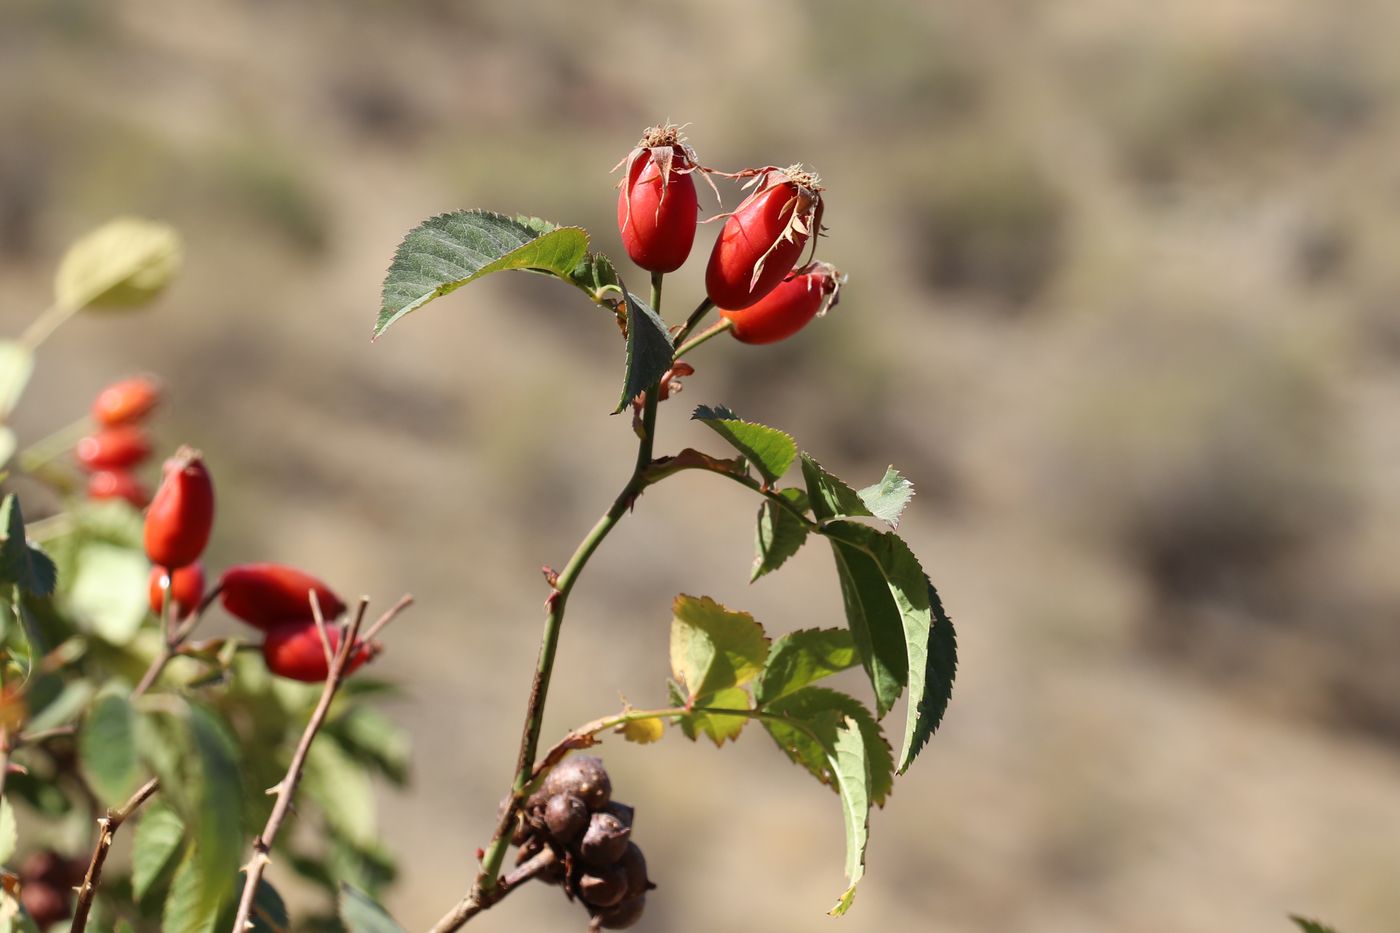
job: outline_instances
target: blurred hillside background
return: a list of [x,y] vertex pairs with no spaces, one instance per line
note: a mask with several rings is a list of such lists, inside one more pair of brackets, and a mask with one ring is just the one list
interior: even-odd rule
[[[937,583],[961,633],[962,669],[946,725],[873,823],[869,875],[848,919],[821,916],[841,887],[841,822],[836,800],[755,734],[720,752],[671,734],[658,747],[602,746],[661,886],[640,929],[1140,933],[1284,931],[1289,910],[1322,916],[1350,933],[1400,929],[1400,68],[1400,6],[1379,2],[1023,2],[551,3],[3,0],[0,5],[0,317],[15,334],[47,303],[51,271],[67,242],[112,215],[132,212],[171,221],[186,235],[187,269],[153,313],[77,319],[48,343],[15,427],[31,440],[82,413],[97,388],[133,370],[162,373],[171,390],[161,440],[202,447],[218,480],[222,512],[212,563],[285,559],[385,604],[407,589],[420,605],[392,631],[380,671],[407,686],[392,712],[415,737],[413,791],[383,794],[383,832],[403,871],[390,905],[408,929],[424,928],[463,892],[510,772],[541,620],[539,564],[562,562],[626,476],[633,442],[624,417],[610,418],[623,352],[609,320],[562,286],[527,276],[498,276],[428,308],[370,346],[380,281],[401,235],[430,214],[473,205],[587,226],[598,249],[620,256],[611,168],[651,122],[684,120],[704,162],[724,169],[805,160],[829,185],[823,257],[851,275],[839,309],[792,340],[766,349],[711,342],[679,400],[663,405],[658,450],[717,443],[684,419],[695,403],[718,403],[790,431],[831,469],[864,484],[895,462],[920,490],[901,527]],[[696,475],[653,489],[600,553],[572,599],[545,737],[631,702],[664,702],[670,597],[707,593],[780,631],[841,622],[838,584],[821,547],[750,588],[751,497]],[[552,890],[523,892],[473,923],[482,931],[576,929],[580,912]],[[667,281],[667,313],[676,322],[699,298],[709,225],[689,267]]]

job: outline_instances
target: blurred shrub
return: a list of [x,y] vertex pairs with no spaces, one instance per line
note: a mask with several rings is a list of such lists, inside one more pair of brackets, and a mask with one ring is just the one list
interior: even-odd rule
[[1083,358],[1085,382],[1073,393],[1051,482],[1077,521],[1086,521],[1144,575],[1160,606],[1220,605],[1285,622],[1306,584],[1292,571],[1296,561],[1346,525],[1353,511],[1352,479],[1324,362],[1308,353],[1308,345],[1275,328],[1253,326],[1210,312],[1166,314],[1140,313],[1111,322]]
[[1165,184],[1194,172],[1247,178],[1272,161],[1312,158],[1319,147],[1335,144],[1343,132],[1355,128],[1374,110],[1374,94],[1360,68],[1360,60],[1341,47],[1318,42],[1284,49],[1266,43],[1256,50],[1143,48],[1139,42],[1107,54],[1082,75],[1087,99],[1098,102],[1132,175],[1145,184]]
[[1039,296],[1062,262],[1067,210],[1064,197],[1049,178],[1025,158],[986,142],[929,160],[932,168],[909,195],[914,240],[918,253],[912,261],[927,284],[937,289],[962,293],[991,302],[1010,312],[1021,311]]
[[331,226],[326,203],[313,185],[306,167],[294,158],[267,146],[240,145],[221,154],[214,164],[215,182],[220,194],[252,220],[278,233],[290,244],[309,254],[319,254],[324,251],[330,238]]

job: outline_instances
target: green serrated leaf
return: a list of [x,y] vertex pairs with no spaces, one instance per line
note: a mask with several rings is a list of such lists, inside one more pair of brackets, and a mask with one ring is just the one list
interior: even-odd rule
[[[33,371],[34,357],[31,350],[16,341],[4,340],[0,342],[0,415],[6,414],[14,409],[28,384]],[[0,459],[0,465],[8,460],[8,456]]]
[[186,849],[175,871],[163,910],[161,928],[164,933],[212,933],[219,919],[223,891],[229,887],[226,877],[209,875],[202,868],[202,860],[198,856],[196,844],[191,844]]
[[64,790],[47,778],[39,779],[30,774],[15,773],[8,777],[5,788],[6,794],[23,801],[32,809],[44,817],[53,818],[62,816],[72,811],[72,803],[66,795]]
[[237,881],[242,845],[242,790],[237,747],[227,726],[216,713],[200,705],[190,704],[188,719],[192,747],[197,756],[199,779],[197,796],[198,816],[195,826],[194,842],[199,873],[203,878],[201,907],[210,906],[216,914],[220,902],[231,893]]
[[773,644],[764,669],[755,686],[755,699],[760,707],[793,693],[821,679],[854,666],[860,660],[851,632],[846,629],[806,629],[784,635]]
[[[765,499],[759,508],[755,539],[756,554],[750,582],[754,582],[762,576],[777,569],[799,550],[805,542],[809,533],[809,526],[788,509],[770,499]],[[807,495],[796,487],[777,491],[780,496],[802,512],[808,508]]]
[[897,527],[901,514],[914,495],[914,488],[911,482],[901,475],[894,467],[890,465],[881,481],[873,485],[858,490],[857,494],[871,515],[887,523],[892,527]]
[[256,890],[250,918],[252,925],[247,933],[288,933],[291,927],[290,917],[284,901],[279,892],[264,878]]
[[369,774],[337,744],[317,742],[312,744],[307,758],[302,787],[306,797],[315,802],[332,831],[360,845],[368,845],[377,838],[376,811],[373,787]]
[[899,605],[892,597],[887,577],[877,561],[864,549],[828,536],[835,559],[847,622],[864,668],[875,692],[877,712],[882,718],[898,699],[909,679],[909,658],[905,638],[904,624]]
[[928,638],[924,675],[921,684],[911,678],[911,696],[923,696],[915,705],[916,720],[912,724],[912,731],[906,729],[905,746],[901,760],[900,774],[905,771],[940,725],[950,701],[957,670],[957,647],[955,630],[932,583],[926,578],[929,601],[933,618]]
[[169,806],[153,801],[141,815],[134,834],[132,848],[132,884],[134,897],[141,901],[173,864],[185,835],[185,823]]
[[348,885],[342,885],[339,900],[339,913],[348,933],[403,933],[402,929],[381,906],[364,893]]
[[5,528],[6,537],[0,544],[0,582],[11,583],[35,595],[44,596],[52,594],[56,586],[57,573],[55,563],[42,551],[27,543],[21,509],[16,495],[12,493],[5,497],[0,507],[0,525]]
[[7,797],[0,799],[0,864],[8,862],[14,854],[18,839],[17,826],[13,809]]
[[396,784],[402,785],[407,782],[410,757],[408,736],[390,717],[371,707],[357,706],[326,724],[324,731],[328,738],[338,743],[346,754],[355,761],[373,766]]
[[823,469],[818,462],[805,453],[801,455],[802,470],[814,515],[821,522],[843,517],[875,517],[859,494],[839,478]]
[[688,705],[701,704],[721,690],[742,686],[759,674],[767,656],[770,642],[759,623],[749,614],[731,611],[709,597],[692,597],[682,594],[674,600],[670,652],[673,674],[686,693]]
[[773,484],[784,474],[798,454],[797,445],[791,436],[777,429],[744,420],[728,409],[721,407],[698,406],[691,417],[706,424],[727,440],[751,462],[763,477],[766,484]]
[[489,273],[510,270],[526,270],[553,274],[567,281],[587,252],[588,234],[578,227],[554,227],[542,232],[544,222],[531,219],[535,226],[502,215],[480,210],[467,210],[434,216],[410,231],[398,248],[383,285],[381,309],[374,333],[376,338],[405,315]]
[[[951,622],[938,604],[938,629],[934,629],[936,594],[913,553],[899,536],[850,521],[831,521],[821,529],[831,542],[836,558],[849,625],[877,695],[877,708],[882,716],[907,684],[910,696],[899,767],[902,774],[937,725],[951,690],[956,660]],[[931,660],[931,651],[940,653]]]
[[765,729],[789,758],[806,769],[821,782],[839,790],[833,778],[829,759],[833,730],[844,718],[857,722],[866,747],[865,755],[870,767],[870,799],[874,804],[883,806],[893,789],[894,764],[891,747],[871,712],[858,700],[844,693],[821,687],[807,687],[765,705],[763,710],[772,715],[763,719]]
[[148,614],[149,604],[148,583],[150,564],[141,552],[94,540],[83,546],[77,556],[76,573],[68,593],[68,604],[73,613],[85,621],[92,632],[111,644],[123,646],[134,640]]
[[665,323],[646,302],[626,290],[624,285],[622,289],[626,309],[627,329],[626,355],[623,391],[614,413],[620,412],[640,394],[654,386],[671,367],[674,345]]
[[74,720],[83,712],[92,698],[96,689],[92,682],[87,680],[74,680],[65,684],[59,693],[32,716],[27,725],[28,731],[39,732],[65,725]]
[[134,791],[141,775],[135,741],[135,714],[126,696],[116,693],[108,693],[98,699],[84,719],[78,735],[78,746],[84,775],[101,802],[110,806],[120,804]]
[[1290,915],[1290,919],[1296,924],[1303,933],[1338,933],[1335,929],[1320,922],[1303,917],[1299,915]]
[[603,254],[589,252],[569,275],[569,281],[584,291],[596,303],[612,308],[622,299],[623,288],[621,280],[610,258]]
[[851,906],[856,888],[864,873],[871,799],[869,762],[866,756],[866,746],[858,722],[848,717],[836,731],[835,743],[830,758],[841,798],[846,832],[846,873],[849,885],[829,912],[832,916],[842,916]]
[[[729,715],[718,713],[698,711],[679,717],[678,722],[684,734],[693,741],[702,735],[707,736],[718,746],[722,746],[725,740],[736,740],[751,717],[740,715]],[[704,705],[720,709],[746,710],[751,708],[749,693],[743,687],[729,687],[717,691],[707,698]]]
[[131,217],[122,217],[109,222],[83,236],[72,245],[61,260],[55,279],[56,304],[74,310],[86,307],[134,307],[151,301],[173,278],[182,263],[182,249],[179,234],[167,224]]

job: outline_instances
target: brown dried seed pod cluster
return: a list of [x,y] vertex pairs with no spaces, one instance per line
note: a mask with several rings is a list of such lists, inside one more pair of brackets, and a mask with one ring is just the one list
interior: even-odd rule
[[556,860],[537,876],[548,883],[561,885],[569,898],[581,901],[590,913],[590,930],[623,929],[635,924],[643,912],[647,891],[656,886],[648,879],[645,859],[640,848],[631,840],[634,808],[611,799],[611,782],[600,758],[576,755],[553,767],[537,792],[527,799],[511,841],[520,846],[516,864],[521,864],[549,849]]

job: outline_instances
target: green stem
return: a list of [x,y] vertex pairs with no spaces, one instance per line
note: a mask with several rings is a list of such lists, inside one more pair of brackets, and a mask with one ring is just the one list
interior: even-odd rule
[[681,344],[698,326],[703,319],[716,305],[707,297],[697,307],[689,317],[674,339],[675,344]]
[[[554,583],[554,588],[547,601],[547,614],[535,673],[530,694],[510,802],[485,853],[472,891],[463,902],[481,903],[492,898],[509,843],[514,816],[521,800],[532,779],[546,700],[568,598],[577,579],[601,543],[629,510],[646,485],[644,474],[652,462],[658,399],[657,386],[653,385],[645,393],[638,453],[632,474],[610,507],[580,543]],[[662,287],[662,273],[652,275],[651,307],[659,313]],[[437,929],[455,929],[448,917]]]
[[35,350],[78,309],[55,302],[43,311],[22,334],[18,342],[31,352]]
[[733,325],[732,320],[726,318],[720,321],[687,342],[681,344],[674,352],[673,359],[679,360],[687,353],[693,350],[709,340],[731,329]]
[[92,424],[88,417],[84,416],[31,444],[18,453],[16,460],[21,470],[32,473],[70,450],[78,440],[91,430]]

